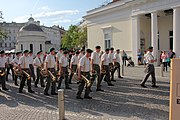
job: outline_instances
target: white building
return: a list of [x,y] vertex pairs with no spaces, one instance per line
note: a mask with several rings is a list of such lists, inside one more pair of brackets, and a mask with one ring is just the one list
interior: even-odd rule
[[7,35],[7,37],[5,38],[0,38],[0,50],[10,50],[15,49],[15,47],[17,39],[17,33],[18,33],[20,28],[25,24],[23,23],[16,23],[14,22],[10,23],[2,22],[1,24],[0,22],[0,27],[4,33],[5,32]]
[[101,45],[103,49],[111,47],[114,47],[115,49],[119,48],[123,50],[127,51],[128,55],[132,56],[136,64],[137,62],[137,50],[140,49],[145,50],[150,46],[154,46],[154,53],[153,53],[156,58],[159,58],[158,50],[166,50],[173,49],[176,53],[177,56],[180,56],[180,41],[180,34],[177,33],[180,32],[180,0],[115,0],[115,2],[112,2],[104,6],[88,11],[86,16],[84,17],[87,21],[88,31],[88,47],[93,48],[97,45]]
[[[0,38],[0,50],[11,50],[16,48],[16,51],[20,50],[21,51],[25,49],[32,49],[32,44],[30,48],[30,45],[29,40],[34,43],[33,48],[34,49],[33,51],[41,49],[47,52],[48,51],[50,47],[55,47],[53,48],[59,49],[59,48],[61,44],[61,40],[62,36],[65,32],[64,28],[62,27],[56,26],[50,27],[42,26],[40,25],[40,21],[33,21],[35,20],[31,17],[30,17],[28,22],[26,23],[14,23],[16,22],[8,23],[4,22],[0,23],[0,27],[6,34],[7,32],[7,38]],[[41,46],[39,42],[39,45],[35,44],[35,41],[31,41],[37,39],[36,37],[45,36],[41,34],[45,34],[46,36],[45,41]],[[34,31],[34,27],[38,29],[38,30],[40,29],[44,32],[42,32],[35,30]],[[26,44],[20,45],[20,42],[24,42],[22,41],[26,42]],[[30,24],[30,23],[35,25],[26,26]],[[28,30],[24,30],[25,26]],[[19,40],[18,42],[17,40],[17,35]],[[28,36],[28,40],[27,38]],[[44,44],[44,46],[42,45]],[[30,28],[30,31],[29,29]],[[32,31],[34,32],[31,32]]]
[[41,50],[45,51],[45,43],[47,40],[47,36],[46,34],[41,28],[38,24],[38,22],[35,22],[33,18],[29,18],[29,20],[19,31],[17,37],[16,51],[23,51],[27,49],[28,50],[30,50],[36,53],[37,52]]

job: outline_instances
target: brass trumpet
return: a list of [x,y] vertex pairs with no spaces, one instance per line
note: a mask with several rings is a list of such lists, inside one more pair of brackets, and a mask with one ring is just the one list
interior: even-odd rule
[[28,80],[32,80],[31,79],[30,73],[29,75],[26,71],[22,70],[22,73],[26,76]]
[[52,73],[52,72],[48,70],[48,72],[50,76],[52,79],[53,82],[54,80],[55,82],[56,78]]
[[21,76],[21,73],[19,69],[17,68],[19,67],[13,67],[14,73],[16,76]]
[[0,75],[1,77],[5,76],[6,72],[2,70],[0,70]]
[[86,85],[86,87],[90,87],[92,82],[90,81],[92,80],[88,80],[84,75],[81,75],[82,79],[82,81],[83,79]]

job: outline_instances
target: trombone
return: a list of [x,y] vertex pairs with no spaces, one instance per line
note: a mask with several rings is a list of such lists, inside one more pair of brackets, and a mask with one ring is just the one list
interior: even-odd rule
[[6,75],[6,72],[2,70],[0,70],[0,76],[2,77]]

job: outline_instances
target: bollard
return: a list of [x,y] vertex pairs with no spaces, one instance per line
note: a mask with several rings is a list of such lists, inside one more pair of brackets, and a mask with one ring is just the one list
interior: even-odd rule
[[124,76],[124,64],[122,64],[122,76]]
[[64,120],[65,119],[65,115],[64,102],[64,89],[59,89],[58,92],[58,100],[59,114],[59,120]]
[[163,77],[164,77],[163,72],[164,74],[164,65],[162,63],[160,66],[160,76]]

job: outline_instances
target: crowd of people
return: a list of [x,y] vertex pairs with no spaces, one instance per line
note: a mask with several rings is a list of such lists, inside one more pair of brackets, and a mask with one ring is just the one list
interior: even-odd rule
[[[111,81],[115,81],[114,76],[116,70],[118,74],[118,78],[123,79],[123,78],[120,74],[120,69],[121,59],[120,50],[118,49],[114,52],[114,48],[106,49],[105,52],[101,52],[101,46],[96,46],[94,51],[90,49],[72,50],[68,51],[61,48],[56,52],[54,48],[50,48],[48,55],[42,51],[38,51],[35,56],[32,51],[26,50],[22,52],[16,52],[14,56],[12,53],[5,53],[5,51],[0,51],[0,82],[2,86],[2,90],[9,90],[6,86],[6,82],[9,82],[8,76],[11,70],[12,78],[13,82],[14,80],[14,85],[19,86],[19,93],[24,93],[23,89],[27,82],[28,93],[32,93],[36,92],[32,88],[32,84],[35,87],[41,86],[44,90],[44,95],[50,96],[49,92],[50,90],[51,95],[57,95],[57,89],[61,89],[63,87],[61,86],[63,79],[65,82],[65,89],[72,89],[70,84],[72,84],[72,79],[76,80],[79,85],[77,89],[77,93],[76,98],[79,99],[83,99],[82,96],[83,88],[85,91],[84,98],[88,99],[92,99],[89,92],[92,92],[91,87],[96,80],[96,91],[105,91],[101,87],[102,80],[106,81],[108,86],[114,86]],[[125,58],[125,53],[124,56]]]

